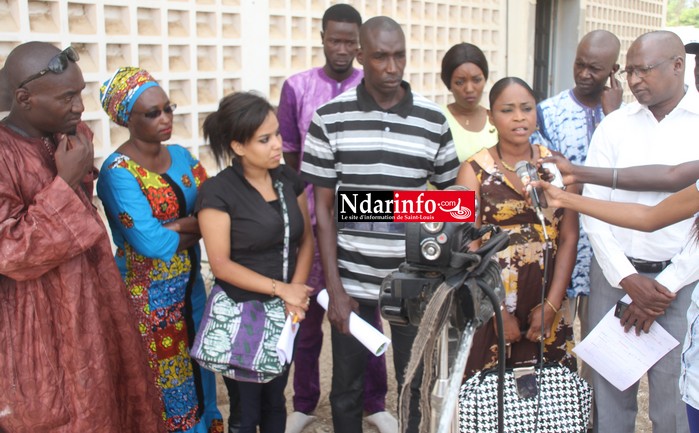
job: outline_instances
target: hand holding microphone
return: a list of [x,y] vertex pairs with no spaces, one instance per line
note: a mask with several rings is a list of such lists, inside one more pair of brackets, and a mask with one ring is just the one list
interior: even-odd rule
[[532,206],[542,225],[544,237],[547,241],[549,239],[546,228],[546,222],[543,213],[542,208],[546,208],[547,204],[545,196],[543,192],[540,188],[533,188],[530,184],[531,182],[540,180],[536,168],[532,164],[527,161],[519,161],[515,166],[515,171],[530,195]]
[[577,174],[578,167],[573,164],[562,155],[551,155],[546,157],[540,158],[537,162],[537,166],[539,166],[540,179],[549,183],[559,188],[565,189],[566,186],[578,183]]
[[545,196],[540,189],[531,187],[529,182],[540,180],[536,169],[532,164],[527,161],[519,161],[515,166],[515,171],[525,187],[529,191],[531,199],[532,206],[537,213],[542,212],[542,208],[546,208],[547,204]]

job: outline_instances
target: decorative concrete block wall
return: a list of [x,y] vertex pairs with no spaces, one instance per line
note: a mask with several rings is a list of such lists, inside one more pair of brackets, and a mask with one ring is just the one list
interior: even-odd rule
[[[86,108],[83,118],[95,132],[97,164],[128,137],[127,130],[111,123],[99,107],[99,86],[120,65],[138,65],[149,70],[178,105],[172,141],[182,144],[202,159],[209,170],[215,171],[213,160],[201,137],[201,125],[206,115],[215,110],[219,99],[234,90],[257,90],[277,104],[283,80],[290,74],[325,63],[320,38],[322,13],[333,1],[287,0],[140,0],[0,0],[0,65],[13,47],[25,41],[38,40],[50,42],[62,48],[70,44],[78,50],[87,86],[83,95]],[[440,103],[445,103],[449,94],[439,79],[441,58],[447,49],[456,42],[467,41],[480,45],[492,63],[493,78],[497,78],[504,56],[500,39],[504,27],[503,0],[437,1],[415,0],[362,0],[351,2],[365,19],[377,15],[389,15],[401,23],[407,35],[408,61],[406,76],[415,90]]]
[[[322,13],[335,1],[283,0],[0,0],[0,65],[12,48],[25,41],[38,40],[50,42],[61,48],[72,44],[81,54],[80,66],[86,79],[84,119],[94,131],[97,164],[127,138],[127,130],[111,123],[99,106],[99,86],[118,66],[139,65],[153,73],[178,107],[172,141],[186,146],[214,173],[216,165],[201,135],[201,125],[206,115],[215,110],[220,97],[235,90],[257,90],[277,104],[283,80],[290,74],[325,63],[320,38]],[[441,104],[448,102],[449,94],[439,78],[442,56],[453,44],[464,41],[480,45],[490,62],[490,84],[506,74],[506,37],[533,41],[534,33],[529,16],[514,16],[533,9],[513,3],[527,0],[354,0],[349,2],[357,8],[365,19],[377,15],[390,15],[402,25],[407,37],[408,63],[405,76],[415,90]],[[624,52],[631,40],[646,29],[661,28],[665,0],[580,0],[584,8],[586,29],[607,28],[621,36]],[[508,71],[531,79],[525,66]]]
[[662,0],[585,0],[585,30],[582,35],[596,29],[605,29],[617,35],[621,42],[621,64],[623,65],[626,52],[633,41],[640,35],[649,31],[665,27],[666,1]]

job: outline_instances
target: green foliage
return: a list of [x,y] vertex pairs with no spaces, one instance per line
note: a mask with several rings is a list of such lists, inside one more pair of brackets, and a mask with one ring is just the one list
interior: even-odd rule
[[699,28],[699,0],[668,0],[667,9],[667,26],[691,26]]
[[690,9],[685,9],[681,14],[679,20],[679,25],[684,26],[691,26],[699,28],[699,7],[695,7]]

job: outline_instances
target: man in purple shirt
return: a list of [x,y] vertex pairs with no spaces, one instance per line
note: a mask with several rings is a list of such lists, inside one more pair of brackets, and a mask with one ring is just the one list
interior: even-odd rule
[[[324,66],[312,68],[289,77],[283,85],[278,112],[278,117],[283,143],[284,160],[298,171],[303,155],[303,145],[308,128],[317,108],[360,83],[363,76],[362,71],[353,67],[353,62],[358,50],[359,28],[361,24],[361,16],[357,10],[346,4],[337,4],[327,9],[323,16],[321,36],[326,62]],[[316,246],[313,266],[307,284],[315,289],[306,317],[297,336],[295,355],[293,413],[288,416],[286,433],[298,433],[315,418],[310,415],[315,409],[320,397],[319,370],[319,360],[323,336],[321,328],[325,310],[317,303],[317,294],[325,285],[319,250]],[[365,418],[383,433],[397,432],[397,423],[394,417],[385,411],[385,398],[387,390],[387,381],[385,357],[368,354],[369,359],[364,388],[364,410],[369,415]],[[312,184],[308,184],[306,188],[312,224],[315,232],[315,216]],[[382,330],[381,318],[377,310],[374,326]]]

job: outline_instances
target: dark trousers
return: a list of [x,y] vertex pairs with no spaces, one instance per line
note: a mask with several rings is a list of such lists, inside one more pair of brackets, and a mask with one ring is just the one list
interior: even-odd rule
[[[325,311],[317,302],[317,295],[313,295],[305,318],[302,322],[295,341],[293,386],[294,390],[293,405],[294,410],[308,414],[312,413],[316,409],[320,394],[320,383],[319,362],[323,337],[322,327]],[[375,357],[366,350],[367,362],[364,386],[364,411],[371,414],[385,410],[385,399],[387,391],[387,377],[385,355]],[[369,323],[383,333],[381,317],[377,308],[375,315]]]
[[[362,432],[362,413],[364,397],[364,376],[366,368],[368,351],[354,336],[341,334],[333,327],[331,332],[332,342],[333,366],[332,387],[330,398],[334,429],[334,433],[357,433]],[[404,371],[409,360],[413,341],[417,333],[417,328],[412,326],[395,326],[391,324],[394,367],[399,390],[402,385],[404,377]],[[420,370],[411,384],[412,393],[410,419],[407,432],[417,432],[420,420],[419,407],[419,390],[422,374]],[[359,316],[368,322],[372,322],[377,309],[376,305],[359,304]]]
[[686,404],[686,409],[688,418],[690,433],[699,433],[699,411],[695,408],[688,404]]
[[286,425],[286,403],[284,393],[288,377],[288,368],[283,374],[267,383],[254,383],[239,381],[225,377],[223,378],[229,393],[229,398],[239,400],[240,416],[240,433],[256,433],[258,425],[261,433],[284,433]]

